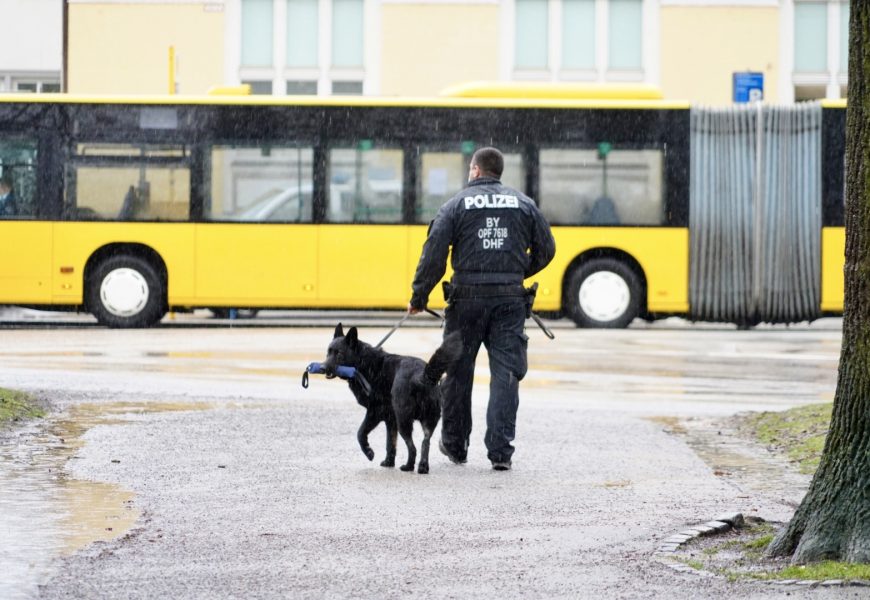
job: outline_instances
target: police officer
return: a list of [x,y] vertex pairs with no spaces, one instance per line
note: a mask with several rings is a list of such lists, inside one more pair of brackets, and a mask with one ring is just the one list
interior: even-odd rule
[[495,470],[511,469],[519,384],[527,370],[527,337],[523,331],[530,299],[522,281],[543,269],[555,254],[555,243],[549,226],[532,199],[500,182],[505,162],[501,152],[490,146],[476,151],[472,157],[469,172],[469,185],[441,207],[431,225],[416,272],[408,311],[413,314],[425,309],[431,291],[445,273],[448,251],[452,245],[452,265],[454,272],[450,286],[444,335],[459,330],[463,340],[463,354],[448,371],[443,387],[441,451],[456,465],[466,462],[472,424],[471,397],[475,360],[481,344],[487,347],[491,377],[485,441],[488,456]]

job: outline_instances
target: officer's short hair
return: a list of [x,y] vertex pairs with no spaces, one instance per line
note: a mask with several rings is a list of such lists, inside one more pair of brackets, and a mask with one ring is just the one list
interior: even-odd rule
[[497,149],[493,147],[485,147],[476,150],[471,159],[471,164],[478,166],[483,174],[500,179],[504,169],[504,159],[502,153]]

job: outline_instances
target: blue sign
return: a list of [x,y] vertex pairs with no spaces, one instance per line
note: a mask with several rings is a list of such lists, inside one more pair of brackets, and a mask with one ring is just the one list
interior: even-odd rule
[[735,72],[733,75],[733,101],[736,103],[744,103],[763,100],[764,77],[763,73],[755,72]]

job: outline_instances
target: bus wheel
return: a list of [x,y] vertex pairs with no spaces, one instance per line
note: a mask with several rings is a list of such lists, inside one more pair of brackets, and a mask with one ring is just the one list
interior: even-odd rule
[[590,260],[578,267],[568,278],[566,290],[566,311],[578,326],[592,328],[626,328],[640,312],[642,300],[641,296],[643,288],[635,272],[619,260],[606,258]]
[[165,289],[157,272],[149,262],[137,256],[129,255],[120,255],[106,259],[98,264],[89,278],[87,286],[88,307],[100,324],[114,328],[133,328],[148,327],[158,323],[165,313]]

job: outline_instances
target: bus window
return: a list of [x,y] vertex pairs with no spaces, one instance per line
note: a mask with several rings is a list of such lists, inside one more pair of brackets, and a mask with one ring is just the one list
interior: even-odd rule
[[[415,222],[420,223],[427,223],[433,219],[441,205],[464,188],[467,184],[469,162],[471,158],[471,153],[453,152],[422,151],[420,155],[420,176],[418,180],[417,205],[415,212]],[[517,153],[503,153],[505,164],[502,179],[503,184],[524,192],[525,170],[521,155]]]
[[470,156],[457,152],[431,152],[423,151],[420,156],[420,175],[418,183],[417,203],[415,213],[415,221],[419,223],[427,223],[432,220],[440,207],[450,198],[466,186],[468,174],[468,163]]
[[597,149],[540,149],[540,208],[551,224],[572,225],[660,225],[664,223],[663,197],[663,152],[659,150],[612,149],[608,143],[601,143]]
[[80,144],[67,172],[65,207],[66,214],[74,220],[167,221],[185,221],[189,219],[190,199],[190,174],[185,151],[181,146],[163,146],[108,144]]
[[312,195],[313,152],[312,147],[282,147],[260,146],[255,147],[219,146],[212,148],[210,166],[211,195],[204,212],[205,219],[253,222],[292,222],[311,223],[313,218]]
[[24,219],[34,217],[36,213],[34,203],[36,183],[37,153],[35,141],[23,140],[5,136],[0,133],[0,219]]
[[361,222],[384,223],[397,223],[402,221],[402,175],[403,153],[400,149],[375,148],[370,140],[363,140],[354,148],[332,148],[329,153],[329,186],[327,192],[327,221],[337,223]]
[[503,151],[504,165],[504,170],[501,179],[503,184],[525,193],[526,169],[522,157],[519,153],[511,153]]

